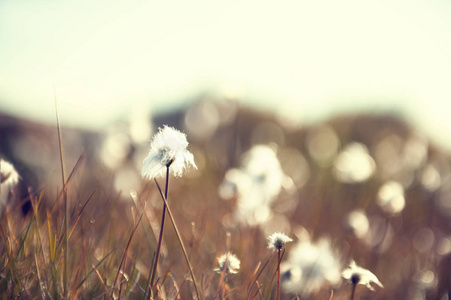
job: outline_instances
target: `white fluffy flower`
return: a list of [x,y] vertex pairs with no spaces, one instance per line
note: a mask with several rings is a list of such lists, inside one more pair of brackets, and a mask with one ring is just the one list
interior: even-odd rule
[[167,166],[170,166],[170,170],[174,176],[181,176],[186,168],[190,165],[197,169],[197,167],[194,162],[193,154],[187,150],[188,142],[185,134],[171,127],[166,126],[160,128],[158,133],[154,137],[151,143],[148,156],[144,159],[141,173],[143,178],[151,179],[160,176],[164,176]]
[[19,175],[12,164],[2,159],[0,161],[0,184],[3,186],[10,186],[14,185],[18,183],[20,177]]
[[225,268],[225,273],[235,274],[239,272],[240,266],[240,261],[235,255],[230,252],[226,252],[228,253],[224,254],[218,258],[217,257],[219,267],[214,269],[214,270],[219,273],[223,272]]
[[359,210],[352,210],[347,216],[344,223],[345,229],[346,229],[357,238],[362,238],[368,233],[369,229],[369,223],[368,219],[366,215],[363,211]]
[[263,202],[263,204],[270,204],[279,194],[282,188],[282,183],[286,176],[283,172],[275,151],[271,147],[264,145],[256,145],[243,155],[242,162],[242,171],[251,177],[253,189],[258,190]]
[[340,281],[340,274],[341,266],[339,258],[332,249],[329,239],[321,238],[317,242],[313,242],[309,239],[300,241],[290,249],[286,262],[281,264],[282,278],[282,287],[286,292],[294,294],[302,294],[306,296],[315,292],[325,286],[338,284]]
[[349,266],[349,268],[345,269],[342,273],[342,277],[349,281],[353,284],[355,285],[360,284],[364,285],[369,289],[374,292],[374,288],[371,285],[371,283],[374,283],[383,288],[382,284],[374,274],[368,270],[356,265],[355,261],[352,260]]
[[288,236],[284,234],[279,232],[276,232],[274,233],[268,237],[268,248],[271,249],[277,249],[279,252],[283,248],[286,243],[291,242],[294,240],[288,237]]
[[241,157],[241,167],[229,170],[226,174],[224,180],[219,189],[220,196],[227,199],[237,196],[237,206],[234,213],[237,221],[252,226],[258,225],[262,224],[270,218],[271,214],[271,205],[280,193],[284,181],[288,178],[283,172],[275,151],[271,147],[264,145],[255,145]]

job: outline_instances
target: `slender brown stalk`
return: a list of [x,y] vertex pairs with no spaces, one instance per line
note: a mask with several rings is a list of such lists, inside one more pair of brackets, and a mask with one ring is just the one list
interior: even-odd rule
[[133,229],[130,236],[126,246],[120,263],[112,286],[110,298],[113,298],[114,292],[115,287],[118,280],[119,274],[121,273],[121,269],[122,269],[124,265],[126,260],[127,252],[131,243],[131,241],[141,221],[143,215],[142,213],[136,225]]
[[202,294],[201,294],[194,274],[193,269],[188,257],[185,247],[181,238],[181,236],[177,227],[170,208],[168,204],[167,199],[163,194],[159,185],[157,181],[155,179],[155,182],[159,190],[161,196],[164,202],[168,212],[168,214],[172,223],[178,240],[182,250],[191,275],[197,296],[198,299],[202,300]]
[[352,291],[351,295],[350,300],[354,300],[355,296],[356,285],[358,285],[353,283],[352,287]]
[[280,278],[281,280],[280,273],[280,267],[281,257],[281,253],[282,252],[278,251],[278,259],[277,276],[277,297],[276,295],[277,300],[280,300]]
[[[224,300],[225,298],[225,294],[227,283],[227,276],[224,277],[223,285],[222,294],[222,298],[220,299]],[[225,264],[228,262],[226,261],[224,264]]]
[[[155,279],[157,269],[161,250],[162,240],[164,231],[165,221],[166,212],[167,206],[166,202],[168,194],[169,180],[169,170],[170,164],[167,165],[166,174],[166,179],[165,192],[164,199],[165,199],[163,207],[162,218],[161,222],[160,231],[155,258],[155,262],[154,264],[150,282],[149,289],[153,289],[153,283]],[[150,294],[149,292],[149,300],[150,298],[151,292]]]
[[103,279],[102,278],[100,274],[94,265],[91,265],[91,266],[99,280],[101,284],[104,289],[104,294],[109,298],[107,299],[111,299],[111,296],[108,295],[108,290]]
[[272,252],[272,253],[269,257],[266,262],[263,266],[262,268],[255,279],[256,280],[251,281],[248,288],[248,294],[246,299],[249,299],[251,295],[252,290],[255,283],[257,283],[257,287],[259,290],[258,285],[258,280],[261,275],[263,271],[267,266],[273,256],[274,252]]
[[55,105],[57,124],[58,141],[60,153],[61,171],[62,175],[63,197],[65,216],[65,238],[64,261],[63,279],[64,293],[64,299],[68,299],[68,285],[67,287],[68,279],[68,243],[69,237],[68,239],[69,227],[69,206],[67,194],[67,189],[65,177],[64,166],[62,139],[60,127],[58,108],[56,98],[56,90],[55,92]]

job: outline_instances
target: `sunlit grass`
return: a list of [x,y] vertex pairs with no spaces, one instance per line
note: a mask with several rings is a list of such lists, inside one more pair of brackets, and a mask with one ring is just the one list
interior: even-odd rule
[[[327,138],[313,138],[320,130],[312,128],[286,130],[273,119],[244,111],[240,118],[217,130],[217,134],[203,140],[190,141],[190,150],[199,169],[187,170],[183,177],[166,176],[170,164],[164,165],[164,177],[157,182],[153,180],[140,180],[132,191],[115,189],[114,176],[121,169],[121,164],[110,170],[92,152],[78,153],[63,159],[67,173],[35,190],[29,189],[27,196],[17,199],[12,188],[2,188],[1,193],[8,193],[8,201],[0,221],[0,294],[2,298],[42,299],[272,299],[428,299],[439,293],[449,293],[450,286],[446,284],[447,272],[441,265],[451,253],[451,239],[447,230],[448,211],[436,209],[448,204],[446,196],[450,159],[427,144],[428,154],[423,153],[424,144],[418,143],[418,151],[410,149],[415,133],[390,122],[382,129],[362,121],[360,126],[345,126],[344,120],[333,120],[327,126]],[[376,287],[374,292],[340,275],[352,259],[375,275],[384,287]],[[346,145],[363,144],[365,162],[371,161],[371,172],[357,169],[362,166],[345,157],[350,152]],[[387,182],[395,182],[406,204],[393,211],[387,203],[394,199],[384,191]],[[252,130],[261,119],[281,129],[253,135]],[[431,174],[431,167],[442,184],[431,191],[432,184],[423,184],[425,175]],[[122,164],[144,160],[145,152],[137,151],[123,158]],[[232,253],[241,262],[231,269],[227,267],[229,257],[218,260],[225,253]],[[31,209],[25,216],[20,208],[26,200],[31,201]],[[74,146],[65,142],[65,131],[61,130],[62,149],[66,150]],[[382,163],[394,157],[401,159],[398,166]],[[165,209],[168,219],[163,234],[161,218]],[[386,132],[399,135],[397,139],[386,140]],[[286,233],[282,244],[276,242],[280,232]],[[69,208],[65,209],[64,195],[67,190]],[[397,152],[416,153],[405,157]],[[54,165],[62,164],[56,154]],[[139,163],[134,169],[139,177]],[[272,134],[283,132],[284,138]],[[272,244],[268,250],[268,235]]]

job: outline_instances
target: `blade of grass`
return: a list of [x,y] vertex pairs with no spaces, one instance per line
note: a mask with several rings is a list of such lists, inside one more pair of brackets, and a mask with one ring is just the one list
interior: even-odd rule
[[100,274],[94,265],[91,265],[92,268],[99,280],[101,284],[104,289],[105,293],[104,294],[110,299],[113,297],[108,296],[108,290],[103,279],[102,278]]
[[95,266],[95,268],[90,271],[81,281],[78,285],[77,288],[78,289],[80,288],[92,273],[115,251],[115,249],[113,249],[98,262]]
[[43,244],[40,229],[39,231],[40,225],[38,211],[40,203],[41,203],[44,192],[45,191],[41,191],[39,198],[34,197],[30,192],[30,197],[33,208],[33,213],[35,217],[36,222],[35,223],[35,231],[38,238],[39,246],[40,251],[41,249],[41,254],[44,264],[44,269],[47,269],[48,262],[47,261],[43,250]]
[[[147,204],[148,203],[144,202],[144,206],[139,205],[139,199],[136,192],[131,192],[130,195],[133,201],[135,207],[139,213],[144,213],[145,216],[147,221],[147,224],[152,231],[155,238],[159,237],[158,236],[158,225],[156,221],[155,223],[156,218],[151,209],[146,209]],[[147,227],[145,226],[145,222],[142,222],[141,224],[144,231],[147,242],[149,249],[153,249],[149,231]],[[163,243],[162,247],[162,251],[165,252],[164,245]],[[151,219],[155,219],[152,223]]]
[[116,285],[120,272],[120,271],[125,260],[126,255],[132,239],[136,230],[138,227],[141,221],[143,215],[142,213],[139,219],[130,236],[125,249],[119,266],[113,284],[111,294],[111,299],[113,297],[114,289]]
[[69,206],[68,202],[66,181],[65,177],[64,164],[64,158],[62,142],[62,138],[60,124],[58,108],[56,97],[56,90],[54,90],[55,96],[55,107],[57,127],[58,139],[59,150],[60,156],[62,183],[63,189],[62,188],[63,194],[64,209],[65,221],[65,240],[64,261],[63,280],[64,294],[64,298],[68,299],[68,249],[69,249],[68,244],[68,236],[67,234],[69,230]]
[[48,234],[49,252],[50,260],[53,264],[54,263],[56,254],[56,234],[55,237],[52,233],[51,222],[51,214],[48,210],[47,212],[47,222]]
[[151,265],[147,282],[144,295],[143,300],[146,300],[147,298],[147,293],[149,292],[151,295],[150,281],[153,268],[155,261],[155,257],[156,253],[154,252],[153,254],[152,261]]
[[[135,282],[134,277],[137,270],[136,267],[136,261],[135,259],[133,266],[132,272],[129,278],[133,280],[128,280],[128,284],[126,288],[125,294],[125,298],[126,300],[129,299],[131,288],[134,282]],[[139,278],[139,273],[138,276]]]
[[79,221],[82,214],[85,208],[92,198],[96,192],[95,190],[89,197],[81,209],[74,224],[75,225],[73,225],[68,237],[70,239],[71,236],[78,222]]
[[251,280],[251,282],[249,283],[247,299],[249,299],[250,295],[251,295],[252,289],[255,283],[257,282],[263,271],[267,266],[273,256],[274,252],[273,251],[262,268],[255,279],[256,280]]
[[16,255],[14,259],[14,263],[18,261],[17,260],[20,254],[24,247],[25,241],[27,238],[30,231],[31,225],[34,219],[35,218],[31,217],[24,236],[21,240],[20,246]]
[[46,299],[46,295],[42,285],[42,278],[40,272],[40,268],[37,257],[36,253],[34,253],[34,257],[35,261],[37,274],[38,278],[39,284],[38,283],[41,293],[42,299]]
[[[266,295],[266,299],[269,299],[271,295],[272,288],[276,279],[278,273],[278,269],[277,269],[274,274],[272,278],[271,283],[268,289],[265,289],[265,291],[267,291]],[[285,253],[285,248],[280,255],[278,257],[278,265],[280,265],[280,263],[282,260]]]
[[60,200],[64,197],[65,193],[64,191],[67,190],[69,183],[70,183],[73,176],[80,166],[81,163],[84,159],[84,153],[82,153],[79,157],[67,179],[63,184],[63,188],[59,193],[55,202],[52,208],[52,212],[53,214],[58,206]]

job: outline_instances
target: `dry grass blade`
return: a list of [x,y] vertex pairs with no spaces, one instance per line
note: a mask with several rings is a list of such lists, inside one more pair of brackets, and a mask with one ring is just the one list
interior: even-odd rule
[[117,272],[114,280],[110,297],[113,297],[114,289],[116,285],[121,269],[125,261],[127,252],[134,234],[140,223],[143,215],[142,213],[130,236],[125,249]]
[[[130,195],[133,201],[135,207],[139,213],[144,213],[145,219],[147,220],[147,224],[152,232],[155,239],[158,239],[159,229],[160,224],[157,222],[157,218],[152,209],[147,209],[147,204],[145,201],[143,205],[140,205],[138,196],[136,192],[131,192]],[[145,222],[141,222],[150,250],[152,248],[152,244],[148,228],[145,226]],[[162,243],[162,251],[165,255],[167,252],[167,248],[163,240]]]
[[94,269],[90,271],[80,283],[78,284],[77,289],[79,289],[84,283],[96,268],[100,266],[115,250],[111,250],[108,254],[103,257],[96,265]]
[[[248,300],[251,294],[252,290],[252,288],[256,282],[258,287],[258,280],[264,270],[267,266],[271,259],[274,253],[273,251],[262,268],[255,279],[251,281],[248,288],[248,293],[247,298]],[[259,266],[261,263],[262,262],[259,262]]]
[[75,225],[73,225],[68,237],[70,239],[71,236],[77,224],[80,219],[83,212],[85,208],[92,198],[96,192],[95,190],[89,197],[81,209],[74,224]]
[[37,275],[39,282],[39,286],[41,293],[42,299],[46,299],[46,295],[45,290],[43,286],[43,282],[42,277],[40,273],[40,267],[38,261],[37,255],[38,254],[34,253],[34,257],[36,266]]
[[69,207],[67,195],[67,189],[65,176],[64,165],[64,158],[62,142],[62,138],[60,124],[58,109],[56,97],[56,90],[55,92],[55,108],[57,125],[58,141],[60,158],[61,168],[62,184],[63,188],[62,190],[63,194],[65,217],[65,233],[66,231],[65,240],[64,263],[63,286],[64,284],[64,298],[67,299],[68,297],[68,285],[67,287],[68,279],[68,238],[67,234],[69,229]]
[[94,265],[91,265],[92,268],[99,280],[101,284],[104,289],[104,294],[108,296],[109,299],[113,298],[109,296],[108,295],[108,290],[103,279],[102,278],[100,274]]
[[80,165],[84,158],[84,153],[82,153],[79,157],[67,179],[63,184],[63,188],[58,195],[54,205],[53,204],[52,213],[56,212],[55,211],[58,206],[59,202],[65,195],[65,191],[67,191],[68,184],[70,183],[76,170],[80,167]]

